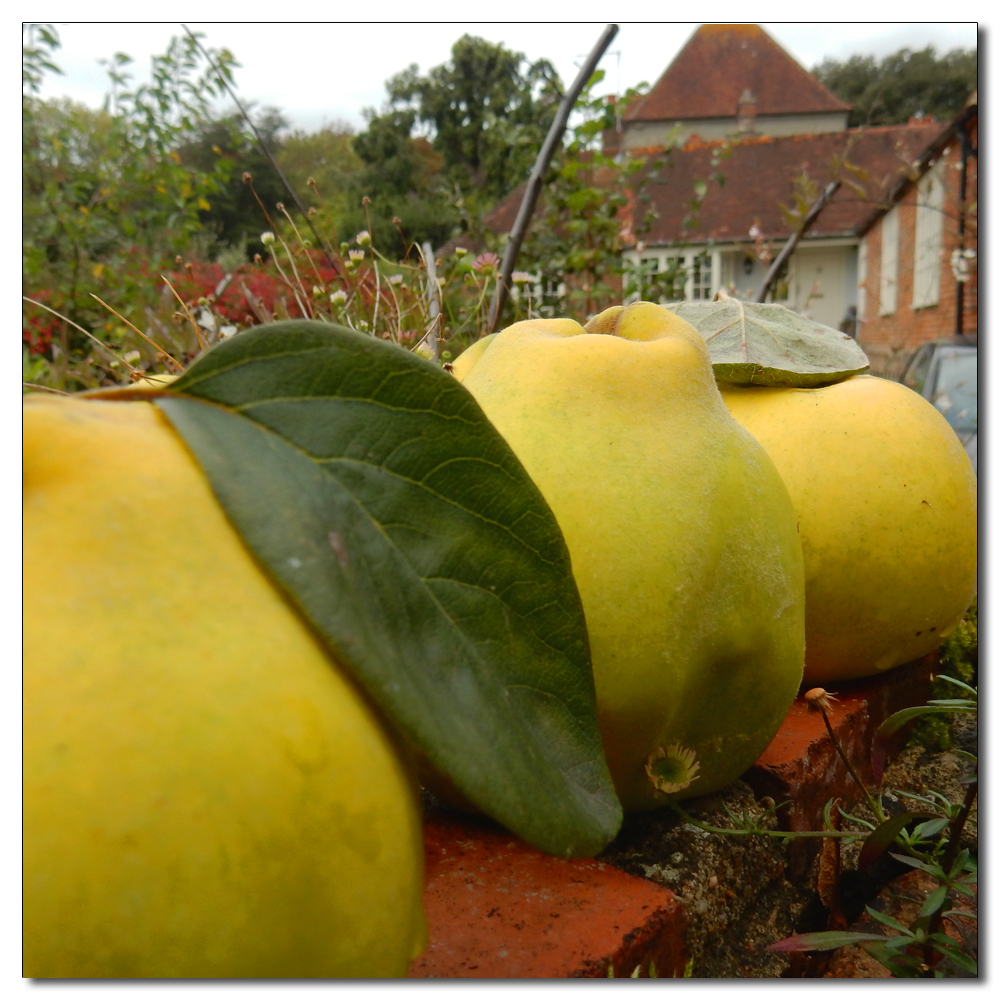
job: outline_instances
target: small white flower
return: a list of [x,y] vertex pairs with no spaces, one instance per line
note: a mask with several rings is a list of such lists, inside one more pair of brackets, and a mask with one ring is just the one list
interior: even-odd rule
[[228,338],[235,334],[238,330],[238,327],[230,324],[220,327],[219,331],[219,335],[224,339]]
[[343,289],[338,289],[330,294],[330,302],[335,306],[342,306],[347,300],[347,294]]
[[203,328],[211,332],[215,332],[217,325],[216,318],[208,308],[202,308],[198,317],[198,324]]
[[355,241],[360,247],[370,247],[372,243],[370,234],[366,229],[356,234]]
[[390,276],[388,280],[390,284],[396,285],[400,284],[403,280],[403,276],[398,274]]
[[260,239],[261,243],[265,246],[269,246],[275,243],[275,237],[274,233],[270,231],[267,231],[261,234]]
[[350,250],[349,253],[349,259],[354,262],[355,262],[365,259],[365,254],[363,250]]

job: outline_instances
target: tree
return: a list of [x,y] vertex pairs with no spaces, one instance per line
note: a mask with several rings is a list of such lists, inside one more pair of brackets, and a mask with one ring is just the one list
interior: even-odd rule
[[[210,207],[198,213],[202,224],[215,235],[216,245],[210,249],[215,253],[225,246],[241,249],[250,262],[255,254],[266,252],[259,238],[262,231],[270,228],[257,200],[261,200],[268,212],[274,214],[276,203],[288,201],[288,193],[239,111],[200,124],[193,136],[179,147],[181,162],[185,167],[204,172],[212,170],[220,160],[228,168],[228,179],[211,198]],[[278,108],[266,107],[255,118],[254,124],[272,153],[279,156],[283,143],[278,134],[290,124]],[[243,179],[245,172],[252,176],[257,198]]]
[[844,62],[827,58],[813,70],[814,75],[836,95],[853,106],[848,126],[904,124],[913,116],[930,115],[940,121],[949,121],[960,113],[970,94],[977,86],[977,53],[971,50],[955,49],[939,58],[932,46],[915,52],[905,48],[878,61],[872,56],[854,56]]
[[403,258],[411,243],[428,240],[437,247],[451,236],[459,217],[452,199],[441,175],[442,159],[426,138],[412,135],[417,111],[390,108],[380,116],[368,110],[368,128],[353,139],[353,149],[363,165],[351,186],[349,205],[339,224],[346,238],[363,229],[370,230],[375,243],[387,255]]
[[286,136],[276,156],[279,165],[295,190],[305,199],[313,185],[330,212],[339,219],[348,210],[348,194],[365,164],[353,149],[354,131],[346,122],[333,122],[312,133],[297,130]]
[[561,82],[551,63],[543,59],[524,67],[525,56],[479,38],[465,35],[453,45],[451,62],[431,69],[425,77],[420,76],[415,64],[386,82],[392,108],[413,110],[418,121],[431,128],[433,148],[443,157],[446,176],[463,192],[488,205],[507,193],[527,176],[554,117],[562,94]]
[[646,186],[661,164],[660,158],[652,162],[629,155],[608,155],[602,151],[602,136],[616,125],[616,118],[647,90],[645,83],[619,98],[593,96],[593,88],[603,79],[604,71],[596,71],[574,107],[577,122],[551,164],[536,214],[522,249],[522,267],[541,278],[543,299],[539,306],[560,316],[574,316],[585,322],[588,317],[619,301],[631,291],[622,254],[646,232],[652,218]]
[[[202,169],[183,167],[178,150],[208,118],[210,99],[221,95],[235,60],[227,50],[211,53],[214,65],[206,66],[192,38],[173,38],[166,53],[153,59],[151,83],[133,87],[127,68],[132,59],[117,52],[108,71],[114,95],[99,112],[68,101],[44,101],[38,97],[44,73],[58,69],[52,60],[60,42],[52,26],[28,25],[23,34],[22,154],[22,253],[24,294],[42,298],[83,328],[117,329],[90,293],[139,306],[156,297],[156,268],[191,247],[192,241],[204,231],[200,217],[227,177],[228,166],[220,159]],[[64,323],[58,332],[55,345],[64,356],[88,353],[90,341]]]

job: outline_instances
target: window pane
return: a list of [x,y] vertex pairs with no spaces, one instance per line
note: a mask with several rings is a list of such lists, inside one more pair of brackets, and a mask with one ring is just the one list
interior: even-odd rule
[[896,294],[898,275],[898,209],[894,207],[883,217],[881,229],[882,242],[881,253],[881,268],[879,313],[885,315],[896,311]]

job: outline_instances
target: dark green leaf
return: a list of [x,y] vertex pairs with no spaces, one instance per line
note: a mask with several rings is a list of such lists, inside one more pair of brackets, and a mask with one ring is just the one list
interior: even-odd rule
[[920,911],[920,916],[927,916],[938,910],[945,901],[947,896],[947,886],[939,886],[929,893]]
[[869,906],[865,906],[866,911],[872,918],[881,923],[905,934],[909,934],[909,928],[897,920]]
[[942,817],[926,821],[915,828],[913,832],[917,836],[923,839],[928,839],[934,836],[948,826],[949,822],[948,818]]
[[805,318],[778,304],[748,303],[727,296],[711,302],[695,301],[669,303],[667,308],[693,325],[704,338],[708,347],[717,381],[730,384],[814,388],[833,384],[869,369],[868,359],[856,342],[846,334]]
[[956,966],[960,969],[973,975],[978,977],[978,966],[976,961],[970,956],[960,951],[952,945],[941,943],[936,945],[936,950]]
[[930,705],[925,705],[906,709],[897,712],[887,718],[878,728],[875,733],[875,738],[884,738],[896,732],[909,722],[924,715],[953,713],[954,712],[972,712],[977,710],[973,707],[966,708],[958,707],[945,707]]
[[310,321],[293,321],[257,327],[215,347],[156,400],[201,463],[214,492],[243,539],[370,697],[413,744],[477,806],[538,848],[560,855],[593,855],[614,835],[622,818],[600,745],[585,623],[562,536],[539,491],[468,392],[451,376],[409,352],[343,328]]
[[833,950],[841,947],[859,943],[875,941],[879,942],[887,940],[882,935],[847,931],[822,931],[791,936],[769,945],[767,951],[776,953]]
[[945,874],[941,868],[936,865],[929,865],[915,858],[890,851],[890,856],[900,862],[911,867],[922,870],[936,877],[944,878]]
[[[864,949],[896,977],[903,978],[918,978],[920,959],[906,954],[900,954],[892,950],[888,944],[875,943],[863,945]],[[908,940],[904,938],[895,940]]]
[[857,863],[858,870],[864,870],[871,866],[894,842],[902,829],[911,821],[927,814],[921,813],[906,812],[889,819],[877,826],[873,832],[867,836],[861,849]]
[[960,680],[945,674],[938,674],[936,679],[949,682],[964,689],[977,698],[978,696],[978,692],[976,688],[971,686]]

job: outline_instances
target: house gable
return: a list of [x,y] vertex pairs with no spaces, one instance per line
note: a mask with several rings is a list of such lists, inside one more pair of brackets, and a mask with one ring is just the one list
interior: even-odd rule
[[670,128],[679,122],[681,142],[694,134],[707,141],[720,139],[729,134],[792,135],[845,129],[850,106],[838,98],[802,67],[757,24],[708,24],[700,26],[647,95],[632,105],[623,116],[624,148],[633,149],[662,144]]

